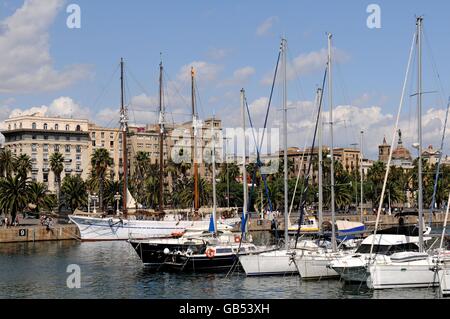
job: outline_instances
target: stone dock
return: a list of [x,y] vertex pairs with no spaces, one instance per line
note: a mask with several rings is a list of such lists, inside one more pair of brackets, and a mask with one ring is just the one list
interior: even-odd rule
[[71,240],[75,240],[79,239],[79,232],[77,226],[73,224],[64,225],[58,224],[48,229],[46,228],[48,227],[31,225],[29,226],[21,226],[6,228],[0,228],[0,243],[12,243],[29,242],[52,241]]

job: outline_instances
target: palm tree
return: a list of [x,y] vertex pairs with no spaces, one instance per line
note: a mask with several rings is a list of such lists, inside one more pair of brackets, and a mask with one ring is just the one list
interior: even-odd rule
[[56,152],[51,155],[50,160],[50,168],[52,172],[53,172],[55,176],[57,189],[57,193],[58,211],[60,210],[60,205],[61,205],[60,201],[61,195],[60,197],[61,187],[61,174],[64,168],[64,157],[61,153],[57,152]]
[[9,148],[5,148],[0,151],[0,177],[2,177],[11,176],[14,170],[14,164],[16,160],[15,157]]
[[51,211],[53,207],[57,204],[54,195],[49,194],[48,188],[45,184],[37,182],[31,182],[29,192],[29,198],[28,202],[36,207],[33,209],[36,213],[40,213],[41,209],[44,209],[48,211]]
[[27,178],[28,174],[28,172],[30,172],[32,168],[32,162],[31,157],[25,154],[21,154],[16,160],[14,164],[15,169],[16,173],[25,179]]
[[61,190],[64,205],[70,208],[73,212],[80,207],[87,205],[87,194],[86,183],[78,176],[69,176],[64,178]]
[[[103,200],[105,183],[106,174],[109,166],[111,166],[114,160],[110,156],[109,151],[103,148],[100,148],[95,150],[91,157],[91,164],[93,172],[98,179],[99,183],[99,200],[100,210],[103,210],[104,206]],[[125,165],[127,163],[122,163]]]
[[30,180],[19,175],[14,176],[9,176],[1,180],[0,181],[0,209],[11,216],[11,220],[13,223],[16,217],[17,213],[22,212],[27,205],[30,193]]

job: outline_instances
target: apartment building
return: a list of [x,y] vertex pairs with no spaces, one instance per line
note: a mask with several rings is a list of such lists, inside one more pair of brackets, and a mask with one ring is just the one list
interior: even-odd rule
[[87,120],[45,117],[36,114],[36,115],[19,116],[5,121],[7,129],[1,133],[5,136],[4,148],[10,148],[14,155],[18,156],[22,154],[28,155],[32,160],[32,169],[30,176],[32,179],[47,184],[50,191],[55,191],[55,177],[50,168],[50,158],[53,153],[58,152],[64,155],[64,169],[62,176],[78,175],[84,179],[88,177],[90,163],[89,144],[89,125]]

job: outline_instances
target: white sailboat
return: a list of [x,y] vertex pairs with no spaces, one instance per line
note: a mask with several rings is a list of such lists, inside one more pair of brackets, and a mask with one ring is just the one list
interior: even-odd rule
[[[320,248],[313,251],[307,251],[302,250],[296,253],[293,257],[301,278],[305,280],[331,278],[338,278],[339,274],[334,270],[328,266],[331,261],[340,258],[344,257],[350,253],[342,249],[338,249],[336,242],[336,229],[335,206],[334,158],[333,153],[334,146],[333,127],[333,113],[332,68],[332,34],[328,34],[328,61],[327,65],[328,75],[328,90],[330,113],[330,122],[331,144],[330,148],[331,166],[331,197],[332,219],[332,238],[331,249],[324,248]],[[322,149],[322,130],[323,126],[321,102],[322,102],[322,92],[318,90],[319,110],[319,149]],[[319,178],[319,194],[322,195],[322,175]],[[319,214],[322,214],[322,207],[320,206]],[[319,158],[319,162],[322,163],[323,158]],[[320,170],[319,175],[323,172]],[[320,152],[319,156],[323,155]]]
[[[135,216],[131,215],[127,215],[127,207],[136,207],[136,202],[130,193],[127,187],[127,165],[124,165],[124,189],[122,195],[124,217],[99,217],[88,214],[78,214],[70,215],[69,219],[78,226],[80,234],[81,240],[86,241],[95,241],[114,240],[143,239],[159,237],[165,237],[178,236],[189,229],[202,230],[207,230],[209,225],[209,219],[197,221],[179,220],[175,215],[169,216],[167,214],[163,220],[136,220]],[[122,98],[121,113],[121,128],[123,136],[122,141],[124,164],[127,158],[126,135],[128,127],[127,122],[128,120],[127,109],[124,102],[124,63],[122,58],[121,63],[121,94]],[[164,119],[164,109],[162,103],[162,81],[163,67],[161,61],[160,68],[160,119]],[[220,223],[219,228],[225,230],[231,227],[226,221]],[[162,212],[162,192],[160,188],[160,209]],[[163,131],[163,123],[160,123],[161,127],[161,131]],[[163,154],[162,149],[159,154]],[[159,136],[162,138],[163,134]]]
[[417,29],[415,36],[416,43],[418,51],[418,85],[417,89],[418,105],[418,151],[419,155],[418,162],[418,175],[419,183],[418,195],[419,247],[419,251],[408,251],[396,253],[382,258],[376,258],[369,263],[368,272],[371,274],[367,280],[368,287],[374,289],[409,288],[417,288],[437,286],[439,283],[436,273],[433,269],[434,264],[433,257],[428,254],[425,250],[422,230],[424,226],[423,219],[423,197],[422,174],[422,97],[423,93],[422,88],[422,39],[423,17],[418,17],[416,21]]

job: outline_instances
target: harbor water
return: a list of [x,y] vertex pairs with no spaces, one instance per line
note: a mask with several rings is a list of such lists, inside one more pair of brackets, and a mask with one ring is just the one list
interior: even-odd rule
[[[220,299],[328,299],[352,298],[379,299],[405,298],[416,299],[439,298],[439,289],[404,289],[377,291],[371,291],[363,285],[347,285],[338,280],[325,280],[313,282],[304,282],[297,276],[248,278],[242,273],[235,273],[227,277],[226,274],[192,274],[156,273],[147,271],[128,242],[93,242],[61,241],[53,242],[7,244],[0,245],[0,298],[55,298],[76,299],[80,298],[99,299],[109,298],[152,299],[168,298],[173,299],[198,299],[209,298]],[[67,272],[69,265],[78,265],[80,270],[80,288],[69,288],[67,282],[72,273]]]

